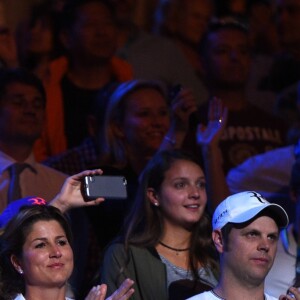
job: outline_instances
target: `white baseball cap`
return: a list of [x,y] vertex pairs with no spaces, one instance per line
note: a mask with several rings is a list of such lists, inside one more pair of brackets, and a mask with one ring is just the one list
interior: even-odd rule
[[285,210],[279,205],[274,203],[270,203],[258,193],[254,191],[246,191],[235,194],[228,197],[219,204],[214,213],[212,222],[213,230],[220,229],[228,223],[243,223],[249,221],[262,211],[266,209],[274,214],[274,219],[280,229],[287,226],[289,221],[288,216]]

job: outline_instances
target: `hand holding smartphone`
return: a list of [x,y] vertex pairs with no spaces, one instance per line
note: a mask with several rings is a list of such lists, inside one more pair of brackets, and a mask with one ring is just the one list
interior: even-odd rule
[[127,182],[125,177],[121,176],[114,176],[96,175],[94,176],[85,176],[83,180],[83,191],[84,197],[86,201],[90,201],[100,197],[107,199],[127,199]]

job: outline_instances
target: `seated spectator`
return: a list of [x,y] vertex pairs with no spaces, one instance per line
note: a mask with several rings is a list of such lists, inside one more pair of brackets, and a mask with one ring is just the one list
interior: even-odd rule
[[86,119],[93,101],[99,90],[117,82],[123,82],[132,78],[132,69],[128,63],[114,56],[116,48],[116,32],[110,7],[105,1],[97,0],[89,0],[87,1],[72,1],[66,5],[62,15],[62,23],[60,31],[61,41],[67,53],[66,57],[61,57],[51,63],[49,79],[45,83],[47,96],[46,119],[46,127],[42,138],[36,146],[37,159],[41,160],[64,151],[80,144],[88,135],[88,131]]
[[[122,84],[115,90],[108,102],[102,135],[102,141],[100,144],[100,152],[102,163],[107,165],[124,168],[129,163],[136,174],[139,174],[153,154],[157,151],[159,147],[165,147],[168,145],[174,147],[180,147],[188,130],[189,117],[196,109],[196,104],[195,100],[189,91],[185,89],[180,90],[170,100],[166,89],[159,82],[155,81],[134,80]],[[131,132],[135,132],[134,136]]]
[[[71,299],[66,297],[67,289],[67,282],[73,270],[73,253],[71,245],[72,239],[72,235],[67,220],[59,210],[53,206],[39,205],[34,205],[21,208],[18,214],[12,218],[4,229],[0,237],[0,270],[1,274],[0,287],[0,295],[1,299],[13,299],[20,300],[37,298],[38,299]],[[131,280],[126,280],[123,284],[109,299],[128,299],[132,295],[134,291],[131,287],[133,283]],[[86,299],[95,299],[104,300],[106,293],[106,285],[100,285],[91,290]]]
[[40,80],[32,74],[22,69],[9,69],[0,71],[0,188],[0,212],[5,208],[8,203],[22,197],[34,195],[39,195],[48,201],[52,199],[60,189],[67,176],[51,168],[45,166],[37,162],[33,154],[33,150],[34,144],[41,134],[44,127],[46,99],[44,88]]
[[[188,300],[213,299],[260,299],[273,300],[278,299],[266,293],[264,289],[265,278],[270,270],[276,255],[276,248],[279,235],[279,230],[286,227],[289,221],[286,213],[282,207],[278,205],[270,203],[259,194],[253,191],[247,191],[232,195],[219,204],[214,213],[212,223],[213,229],[212,236],[213,242],[220,256],[220,278],[217,286],[213,289],[190,298]],[[284,299],[292,299],[287,297]]]
[[112,293],[116,286],[128,276],[134,280],[135,300],[146,299],[182,299],[215,286],[217,273],[217,263],[210,236],[211,232],[209,216],[205,212],[206,203],[205,178],[202,168],[192,159],[179,151],[160,151],[152,159],[142,173],[136,199],[128,218],[123,233],[119,239],[109,247],[105,255],[102,271],[102,282],[108,284],[108,294]]
[[[206,82],[210,93],[210,97],[217,97],[221,99],[223,104],[228,110],[227,125],[221,138],[220,143],[220,147],[223,157],[223,166],[225,174],[233,167],[241,163],[246,159],[251,156],[285,145],[286,141],[286,126],[283,121],[269,114],[250,103],[247,97],[246,86],[250,68],[250,51],[248,35],[248,31],[242,24],[235,21],[226,21],[218,20],[211,24],[205,36],[202,40],[201,53]],[[208,109],[209,103],[199,108],[199,123],[205,123],[208,115]],[[195,148],[194,141],[194,134],[191,130],[191,139],[190,149]]]

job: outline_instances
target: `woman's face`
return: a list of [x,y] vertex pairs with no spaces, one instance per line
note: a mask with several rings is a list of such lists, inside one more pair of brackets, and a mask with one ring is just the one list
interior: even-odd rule
[[170,125],[169,109],[165,99],[156,89],[146,88],[135,91],[125,99],[126,103],[123,120],[120,125],[120,129],[127,145],[130,145],[131,149],[138,149],[140,153],[151,154],[158,149]]
[[[29,285],[39,287],[62,287],[67,281],[71,275],[73,268],[73,252],[66,236],[65,232],[59,223],[54,220],[49,221],[39,221],[34,224],[24,243],[21,260],[17,262],[22,270],[26,285]],[[15,266],[16,268],[16,263],[13,262]]]
[[189,229],[200,220],[204,212],[207,200],[205,185],[205,179],[204,174],[200,166],[193,162],[185,160],[177,160],[172,165],[170,169],[165,173],[165,177],[160,190],[156,197],[164,217],[165,228],[183,227]]

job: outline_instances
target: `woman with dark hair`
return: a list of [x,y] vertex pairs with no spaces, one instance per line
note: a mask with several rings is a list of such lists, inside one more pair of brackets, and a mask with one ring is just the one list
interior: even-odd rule
[[201,291],[208,289],[216,284],[216,277],[218,270],[215,252],[211,239],[211,232],[210,217],[205,213],[207,199],[206,195],[204,174],[202,169],[196,161],[178,150],[158,152],[148,164],[141,176],[140,183],[134,205],[127,219],[124,233],[117,242],[112,244],[108,249],[105,256],[102,272],[102,281],[108,285],[108,293],[112,293],[116,286],[128,276],[135,281],[134,287],[135,293],[131,299],[135,300],[146,299],[184,299]]
[[[59,209],[53,206],[41,205],[23,206],[17,215],[11,219],[4,229],[0,239],[0,298],[5,300],[12,299],[18,300],[33,299],[70,299],[66,297],[67,287],[67,282],[73,270],[73,253],[71,245],[72,238],[70,228],[66,219]],[[133,282],[127,279],[122,286],[108,299],[113,300],[127,300],[134,291],[130,288]],[[91,300],[104,300],[106,293],[106,285],[93,287],[86,299]]]
[[[57,279],[54,277],[58,276],[64,279],[70,276],[73,268],[73,258],[71,248],[69,244],[71,241],[71,233],[65,218],[59,210],[53,206],[37,205],[21,210],[19,214],[8,223],[1,237],[1,299],[13,299],[16,295],[20,293],[27,297],[32,294],[28,294],[36,280],[44,281],[43,276],[47,274],[44,270],[44,275],[37,270],[36,277],[34,273],[34,268],[38,267],[42,272],[41,265],[37,266],[37,259],[42,259],[41,254],[45,251],[39,250],[46,246],[44,234],[39,237],[34,234],[38,230],[37,226],[42,230],[47,230],[48,224],[55,224],[63,233],[54,245],[63,249],[59,259],[58,255],[55,260],[57,265],[57,270],[61,269],[56,276],[52,270],[52,275],[49,274],[45,280],[49,280],[52,276],[52,285]],[[48,265],[49,271],[55,267],[49,268],[49,263],[51,259],[49,254],[49,261],[45,260],[45,270]],[[60,281],[59,285],[63,285]],[[28,284],[28,289],[25,288]],[[57,291],[58,295],[61,293]]]

